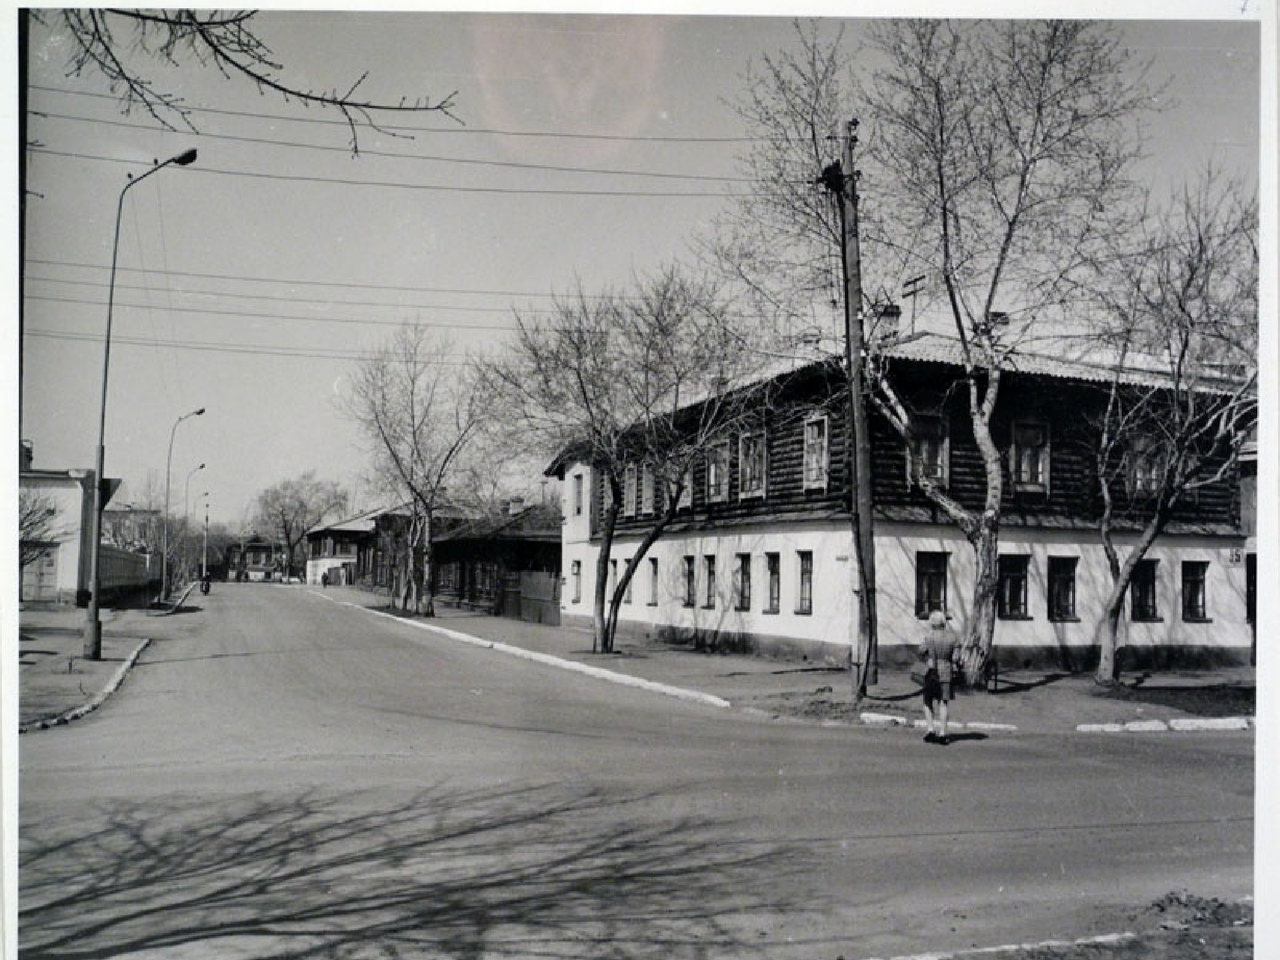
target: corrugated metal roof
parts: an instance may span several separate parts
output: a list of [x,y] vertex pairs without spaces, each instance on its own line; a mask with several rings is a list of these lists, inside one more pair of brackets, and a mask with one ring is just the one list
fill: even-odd
[[[1065,379],[1110,383],[1118,378],[1121,383],[1138,386],[1170,387],[1174,377],[1158,358],[1130,353],[1121,365],[1110,349],[1094,340],[1084,346],[1065,340],[1051,345],[1047,342],[1037,349],[1023,347],[1009,353],[1001,365],[1002,370]],[[919,333],[885,346],[882,352],[888,357],[964,366],[964,348],[958,339],[934,333]],[[1202,374],[1196,377],[1195,389],[1229,391],[1238,384],[1228,376]],[[1045,352],[1052,348],[1059,351],[1053,354]]]

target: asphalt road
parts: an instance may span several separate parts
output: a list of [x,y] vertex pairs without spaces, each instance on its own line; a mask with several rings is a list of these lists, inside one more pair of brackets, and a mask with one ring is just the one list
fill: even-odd
[[749,958],[850,960],[1122,931],[1151,901],[1172,890],[1230,899],[1252,893],[1253,739],[1251,732],[1109,739],[1065,735],[998,738],[957,750],[929,747],[908,731],[781,723],[636,690],[466,645],[331,602],[304,588],[219,584],[197,612],[154,620],[156,638],[122,689],[102,709],[75,724],[22,738],[19,935],[23,958],[610,958]]

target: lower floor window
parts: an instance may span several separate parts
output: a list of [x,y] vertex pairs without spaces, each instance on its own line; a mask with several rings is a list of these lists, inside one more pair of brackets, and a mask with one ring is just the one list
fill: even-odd
[[1024,555],[1000,555],[998,559],[998,577],[997,616],[1003,619],[1024,619],[1028,617],[1027,598],[1027,589],[1029,557]]
[[1048,557],[1048,616],[1051,621],[1069,621],[1076,620],[1076,569],[1079,558],[1071,557]]
[[809,614],[813,612],[813,555],[811,551],[798,551],[799,577],[796,613]]
[[1182,566],[1182,617],[1184,621],[1207,621],[1207,581],[1208,563],[1203,561],[1183,561]]
[[767,585],[768,592],[767,603],[763,612],[777,614],[780,610],[780,553],[765,553],[766,563]]
[[1145,559],[1138,562],[1133,571],[1130,587],[1131,619],[1135,621],[1154,621],[1159,619],[1159,612],[1157,600],[1157,573],[1159,561]]
[[693,607],[696,603],[696,577],[695,560],[693,556],[685,555],[683,559],[684,587],[683,604],[687,607]]
[[944,552],[916,552],[916,615],[923,618],[935,610],[946,612],[947,580],[948,554]]

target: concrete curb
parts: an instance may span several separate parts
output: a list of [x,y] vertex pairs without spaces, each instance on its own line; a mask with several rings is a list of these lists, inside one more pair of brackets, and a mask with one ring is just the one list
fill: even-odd
[[1251,717],[1226,717],[1224,718],[1175,718],[1168,721],[1155,720],[1118,723],[1079,724],[1075,728],[1077,732],[1086,733],[1161,732],[1176,731],[1181,732],[1211,730],[1247,730],[1256,727],[1256,719]]
[[887,960],[962,960],[1005,953],[1093,946],[1110,946],[1121,945],[1137,939],[1135,933],[1123,932],[1070,940],[1048,940],[1031,943],[1011,944],[981,948],[973,948],[955,951],[933,952],[894,956]]
[[401,623],[477,647],[567,670],[610,682],[642,689],[680,699],[721,708],[731,708],[731,702],[714,695],[660,683],[534,651],[495,641],[487,640],[425,622],[405,618],[345,601],[334,601]]
[[119,688],[128,672],[151,641],[148,637],[142,640],[129,655],[116,671],[106,686],[87,702],[56,717],[32,722],[19,727],[20,734],[66,724],[78,719],[96,710]]

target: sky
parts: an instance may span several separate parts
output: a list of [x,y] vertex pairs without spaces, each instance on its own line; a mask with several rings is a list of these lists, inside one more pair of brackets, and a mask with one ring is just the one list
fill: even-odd
[[[371,100],[452,96],[454,119],[433,113],[397,117],[390,132],[360,128],[358,156],[340,116],[291,103],[188,61],[169,71],[147,63],[157,86],[183,96],[195,130],[169,131],[139,109],[127,115],[100,75],[68,76],[66,37],[36,25],[30,42],[25,330],[18,340],[22,365],[20,437],[33,445],[36,468],[93,466],[116,204],[129,176],[194,146],[195,164],[164,169],[127,191],[121,213],[107,407],[106,474],[126,481],[116,502],[141,502],[171,475],[173,512],[186,508],[241,530],[260,491],[309,471],[361,493],[368,447],[341,405],[360,363],[404,322],[428,325],[451,338],[458,350],[501,350],[514,325],[513,312],[546,309],[554,292],[620,286],[687,251],[743,186],[737,158],[745,145],[743,124],[733,109],[752,61],[795,46],[790,20],[764,15],[642,16],[268,10],[253,21],[292,87],[344,89],[366,73],[359,90]],[[1168,81],[1166,110],[1152,126],[1146,175],[1165,185],[1194,174],[1208,159],[1251,178],[1259,171],[1260,32],[1251,2],[1180,4],[1217,20],[1119,22],[1127,46],[1154,59],[1153,81]],[[856,43],[861,23],[849,20],[845,37]],[[1124,8],[1110,4],[1079,8],[1084,13]]]

